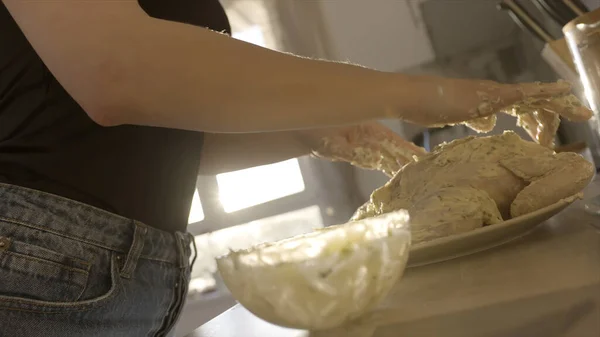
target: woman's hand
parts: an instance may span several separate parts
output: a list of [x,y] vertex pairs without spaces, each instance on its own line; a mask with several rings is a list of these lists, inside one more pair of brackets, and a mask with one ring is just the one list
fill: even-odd
[[426,153],[425,149],[405,140],[390,129],[376,122],[371,122],[353,126],[336,128],[318,131],[306,131],[309,136],[320,139],[312,152],[315,156],[335,161],[344,161],[361,168],[379,170],[391,177],[404,165],[412,160],[416,156]]
[[570,93],[571,87],[568,82],[561,81],[554,83],[536,83],[502,84],[491,81],[441,78],[441,77],[418,76],[410,79],[407,84],[408,95],[407,102],[401,104],[400,117],[410,122],[425,126],[440,126],[466,122],[488,116],[511,109],[516,105],[533,105],[539,110],[555,112],[571,120],[586,120],[592,117],[592,112],[582,106],[572,109],[564,107],[564,97]]
[[553,148],[555,136],[560,124],[560,116],[570,121],[581,122],[589,120],[592,116],[592,112],[584,106],[581,103],[574,95],[568,95],[541,102],[533,102],[515,105],[504,111],[508,114],[517,117],[517,125],[523,127],[533,140],[543,146]]

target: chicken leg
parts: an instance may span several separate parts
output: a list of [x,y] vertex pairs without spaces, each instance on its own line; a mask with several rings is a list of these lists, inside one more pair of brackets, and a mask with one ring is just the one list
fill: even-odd
[[514,157],[501,160],[500,164],[520,178],[529,183],[517,196],[511,204],[511,216],[515,217],[526,214],[550,205],[560,200],[576,194],[582,190],[591,180],[595,172],[593,164],[576,153],[565,152],[556,154],[543,154],[531,157]]

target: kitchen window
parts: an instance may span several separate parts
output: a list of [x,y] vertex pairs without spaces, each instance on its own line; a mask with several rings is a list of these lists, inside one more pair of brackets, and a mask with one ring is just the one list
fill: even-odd
[[287,196],[299,193],[305,190],[305,186],[299,164],[297,159],[292,159],[283,162],[250,168],[238,171],[220,174],[216,176],[218,185],[220,202],[225,212],[230,213]]

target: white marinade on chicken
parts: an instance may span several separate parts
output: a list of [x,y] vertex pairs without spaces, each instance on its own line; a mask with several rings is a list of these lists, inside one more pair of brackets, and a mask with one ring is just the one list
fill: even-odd
[[508,131],[501,135],[485,137],[469,137],[438,146],[430,153],[421,156],[406,165],[384,186],[374,191],[369,202],[358,209],[352,220],[362,219],[401,209],[407,209],[411,217],[411,231],[413,235],[413,244],[472,230],[486,225],[490,225],[540,209],[579,192],[589,183],[594,173],[594,166],[577,153],[557,153],[546,147],[522,139],[513,132]]

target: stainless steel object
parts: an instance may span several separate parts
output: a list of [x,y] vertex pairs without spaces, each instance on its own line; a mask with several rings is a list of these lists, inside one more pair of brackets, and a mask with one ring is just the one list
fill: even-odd
[[577,14],[572,11],[568,6],[560,0],[536,0],[534,3],[538,8],[541,12],[545,13],[549,16],[561,27],[570,21],[576,18]]
[[593,121],[597,136],[600,137],[600,9],[599,9],[581,16],[567,24],[563,29],[567,42],[582,83],[584,88],[586,100],[595,114]]
[[530,32],[534,37],[538,38],[541,42],[545,43],[549,43],[555,39],[543,28],[539,22],[529,15],[525,9],[514,0],[504,0],[499,3],[499,8],[507,11],[515,23],[525,30]]
[[583,4],[576,0],[563,0],[563,3],[567,6],[568,6],[571,11],[577,15],[580,16],[584,15],[587,11],[587,10]]
[[[586,99],[591,108],[594,112],[594,117],[592,121],[592,125],[595,131],[596,140],[600,140],[600,8],[594,11],[587,13],[568,23],[563,29],[570,51],[572,55],[583,85]],[[591,212],[600,215],[600,196],[586,200],[586,209]]]

